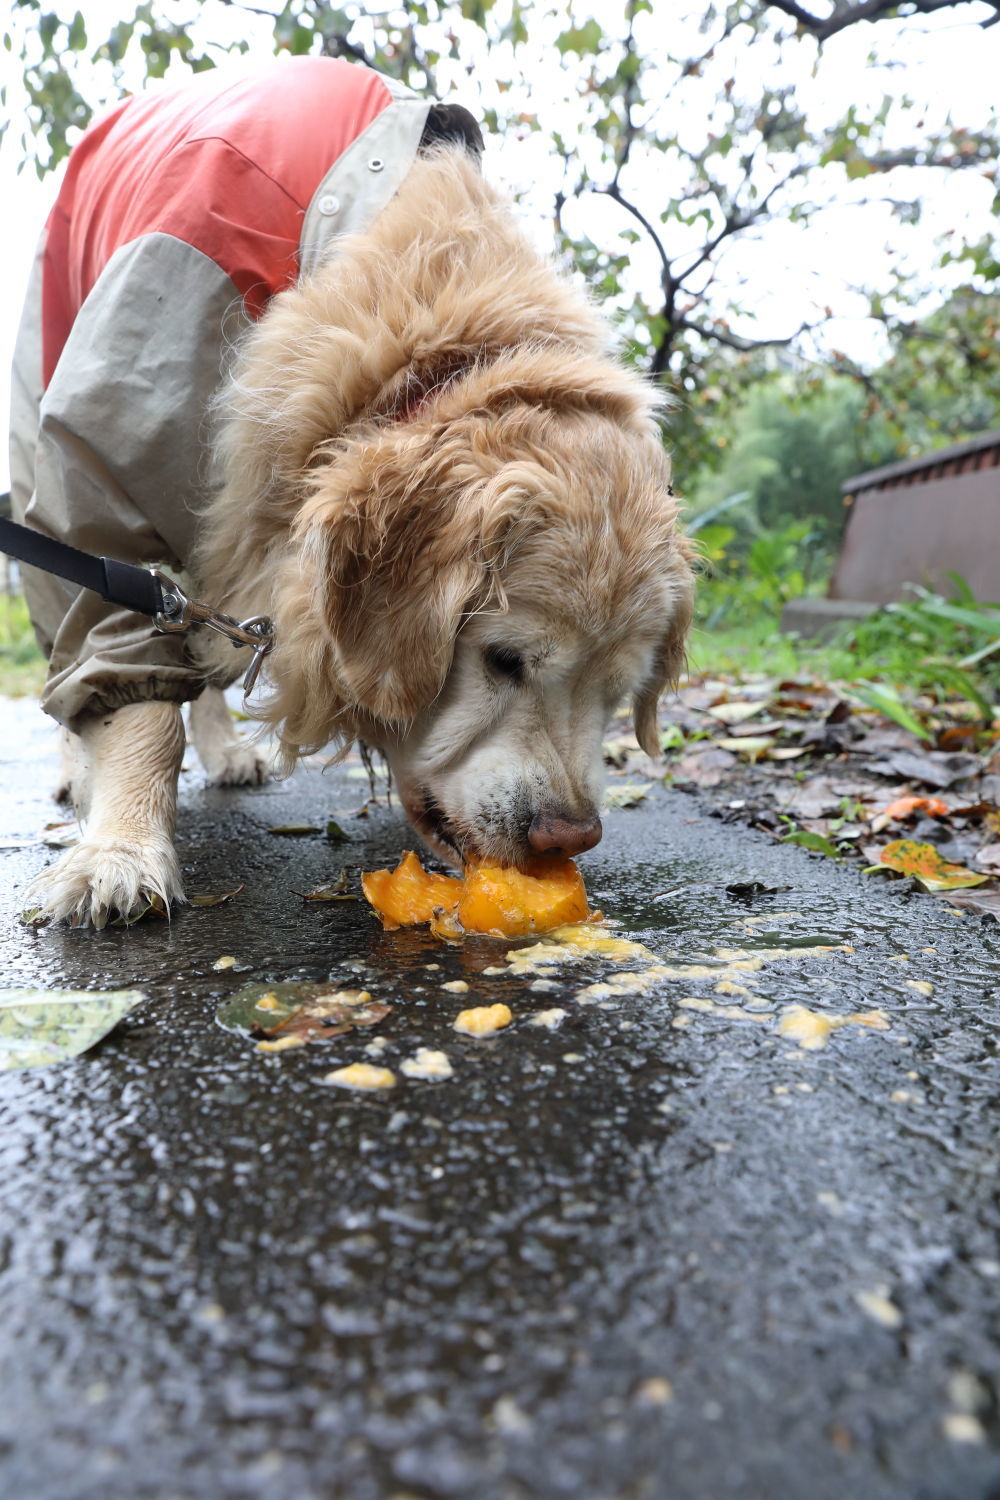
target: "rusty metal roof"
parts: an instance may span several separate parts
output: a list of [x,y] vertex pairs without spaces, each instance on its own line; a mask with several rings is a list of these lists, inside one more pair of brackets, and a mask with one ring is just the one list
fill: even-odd
[[979,434],[964,442],[928,452],[916,458],[893,463],[846,479],[841,486],[843,493],[850,494],[884,486],[893,482],[920,475],[929,478],[943,476],[945,472],[957,473],[994,465],[967,461],[991,450],[997,450],[993,463],[1000,463],[1000,428]]

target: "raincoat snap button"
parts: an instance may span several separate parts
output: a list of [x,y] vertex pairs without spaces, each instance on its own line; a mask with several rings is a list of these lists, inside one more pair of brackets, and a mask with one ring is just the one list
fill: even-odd
[[371,158],[368,164],[370,172],[380,172],[384,169],[385,163],[383,159],[379,157]]
[[328,194],[320,198],[317,205],[320,213],[325,216],[333,216],[339,211],[340,205],[340,200],[336,195]]

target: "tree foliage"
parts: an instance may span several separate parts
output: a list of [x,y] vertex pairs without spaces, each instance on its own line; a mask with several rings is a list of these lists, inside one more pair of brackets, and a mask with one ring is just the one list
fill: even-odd
[[[701,0],[654,15],[652,0],[623,0],[618,10],[581,2],[553,10],[530,0],[400,0],[398,7],[376,12],[355,0],[291,0],[270,10],[266,0],[147,0],[96,35],[81,12],[57,0],[15,0],[5,43],[20,65],[26,105],[25,156],[43,172],[58,163],[93,110],[140,76],[207,68],[248,47],[240,19],[276,51],[326,53],[370,62],[418,89],[454,94],[479,112],[490,130],[522,145],[539,170],[528,188],[539,207],[545,194],[563,253],[616,312],[633,358],[679,395],[672,440],[685,469],[714,455],[707,435],[754,384],[788,367],[783,351],[837,361],[826,332],[835,313],[828,288],[783,297],[781,234],[824,235],[832,213],[878,205],[889,214],[901,253],[933,182],[967,174],[983,182],[984,208],[995,188],[998,129],[994,117],[957,121],[945,107],[926,118],[876,50],[883,34],[894,52],[909,22],[884,0],[830,0],[817,11],[794,0]],[[926,274],[918,287],[900,252],[853,292],[869,319],[919,342],[922,336],[912,308],[928,291]],[[831,104],[824,48],[841,47],[850,32],[871,34],[871,67],[848,78]],[[909,0],[909,18],[945,11],[968,22],[969,45],[1000,16],[1000,0]],[[987,247],[951,243],[937,271],[967,255],[972,292],[984,290],[998,270]],[[952,347],[951,360],[975,372],[978,346],[969,326],[969,339]],[[843,356],[839,365],[862,381],[868,372]],[[916,379],[922,368],[914,352],[909,369]]]

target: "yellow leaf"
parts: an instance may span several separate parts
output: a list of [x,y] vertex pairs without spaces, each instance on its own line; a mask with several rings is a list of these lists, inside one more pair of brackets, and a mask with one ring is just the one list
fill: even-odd
[[934,845],[912,840],[897,840],[884,847],[878,861],[899,873],[916,878],[929,892],[941,891],[979,885],[988,880],[989,875],[975,873],[960,865],[946,861]]
[[745,756],[754,762],[776,747],[777,742],[775,738],[770,736],[741,736],[721,738],[714,741],[715,745],[734,753]]

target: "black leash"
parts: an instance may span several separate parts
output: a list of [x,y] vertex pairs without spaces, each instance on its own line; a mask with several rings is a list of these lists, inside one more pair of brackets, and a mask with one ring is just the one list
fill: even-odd
[[110,558],[94,556],[7,519],[4,513],[9,510],[9,496],[0,496],[0,552],[99,594],[104,600],[152,618],[154,627],[162,633],[180,633],[202,623],[228,637],[235,647],[250,646],[255,653],[244,679],[244,696],[251,692],[263,661],[274,645],[273,625],[267,617],[256,616],[243,622],[189,599],[177,583],[155,568],[126,564]]
[[107,601],[150,616],[155,616],[163,612],[164,602],[161,583],[150,570],[103,557],[96,557],[0,517],[0,551],[23,562],[95,592]]

